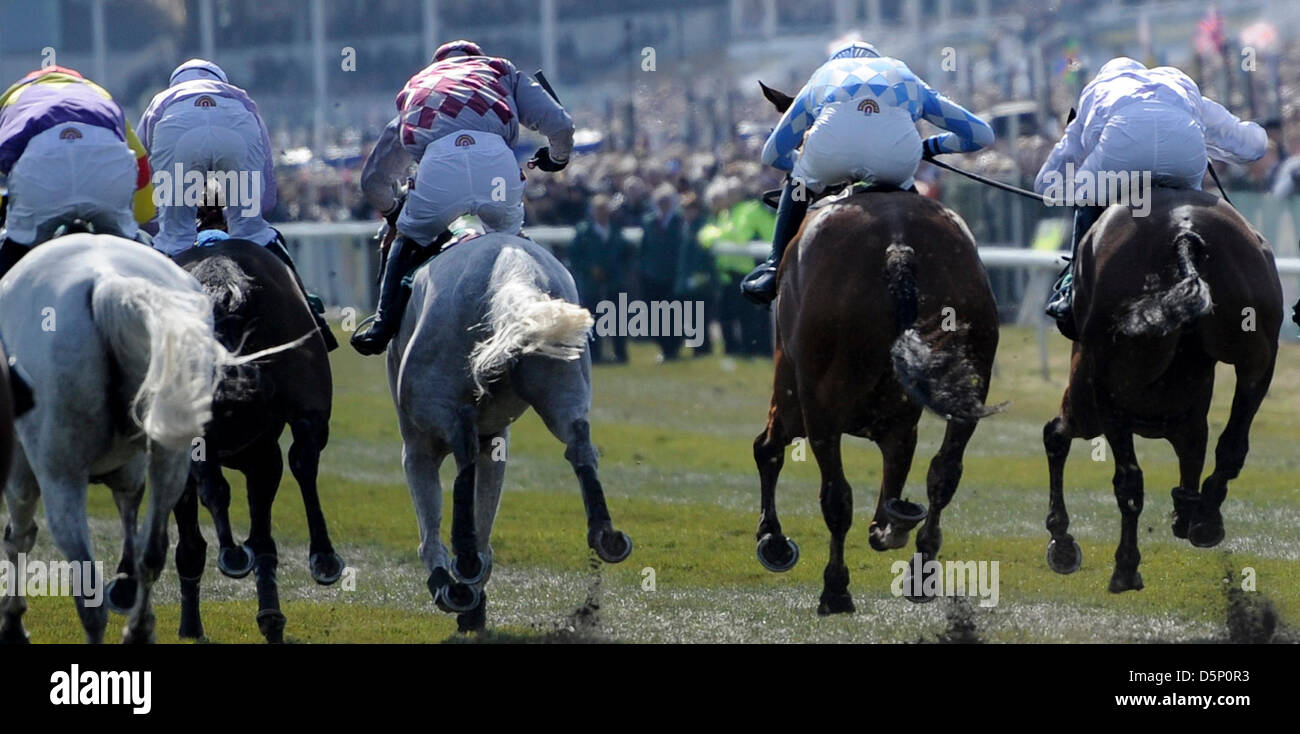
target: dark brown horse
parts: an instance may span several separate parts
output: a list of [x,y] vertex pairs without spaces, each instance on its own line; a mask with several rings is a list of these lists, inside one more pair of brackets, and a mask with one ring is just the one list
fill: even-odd
[[[1249,427],[1268,390],[1273,374],[1282,317],[1282,294],[1273,254],[1265,241],[1230,205],[1205,192],[1155,189],[1148,217],[1135,217],[1127,206],[1111,206],[1081,242],[1076,267],[1074,312],[1081,338],[1073,345],[1071,373],[1059,416],[1045,424],[1044,439],[1050,470],[1050,510],[1045,524],[1052,536],[1047,555],[1049,565],[1059,573],[1072,573],[1082,563],[1079,547],[1067,531],[1069,523],[1063,496],[1063,470],[1072,439],[1105,436],[1115,460],[1114,491],[1121,515],[1121,536],[1109,589],[1113,592],[1142,588],[1137,541],[1138,519],[1143,507],[1143,478],[1134,450],[1133,435],[1168,440],[1179,457],[1180,485],[1173,489],[1173,534],[1199,547],[1214,547],[1225,537],[1221,507],[1230,481],[1239,475],[1247,455]],[[1237,379],[1229,419],[1217,445],[1214,472],[1201,484],[1208,439],[1207,415],[1212,396],[1215,366],[1219,361],[1233,365]]]
[[[818,613],[853,612],[843,545],[853,514],[851,489],[842,470],[840,447],[842,434],[869,438],[879,445],[885,465],[868,540],[877,551],[905,547],[911,529],[925,519],[917,538],[917,551],[929,562],[941,546],[940,516],[955,492],[961,474],[963,453],[979,419],[991,413],[984,405],[999,333],[994,297],[971,235],[962,219],[939,203],[907,191],[859,193],[812,211],[788,247],[779,270],[774,386],[766,429],[754,441],[754,456],[760,474],[762,510],[757,533],[759,562],[771,571],[788,571],[798,559],[798,547],[782,533],[775,505],[775,489],[787,446],[800,436],[808,439],[822,474],[820,504],[832,538]],[[927,480],[929,510],[900,498],[914,456],[919,418],[928,407],[949,421],[941,448],[932,461]],[[789,106],[789,97],[764,87],[765,93],[780,111]]]
[[[309,565],[313,578],[320,584],[333,584],[342,575],[344,564],[331,545],[317,490],[317,474],[320,455],[328,440],[332,395],[332,377],[325,344],[292,272],[279,258],[254,242],[230,239],[208,246],[193,247],[176,257],[177,263],[191,273],[214,300],[216,336],[228,348],[245,354],[308,336],[298,347],[274,355],[222,383],[213,405],[213,418],[205,436],[204,454],[192,462],[191,481],[175,510],[179,534],[176,561],[182,591],[181,637],[200,638],[203,632],[199,610],[199,582],[205,562],[206,545],[199,531],[197,508],[200,499],[213,515],[220,544],[218,567],[226,575],[239,579],[255,571],[259,603],[258,626],[269,642],[281,642],[286,619],[280,610],[276,583],[277,553],[271,534],[271,510],[284,469],[278,440],[287,424],[294,439],[288,453],[290,470],[299,484],[307,514],[310,537]],[[247,480],[251,530],[243,546],[234,544],[228,514],[230,488],[220,471],[223,466],[243,472]]]

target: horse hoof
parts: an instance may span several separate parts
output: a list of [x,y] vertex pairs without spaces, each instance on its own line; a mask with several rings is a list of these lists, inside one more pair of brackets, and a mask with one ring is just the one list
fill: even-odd
[[873,520],[869,528],[868,541],[873,550],[881,552],[903,548],[908,544],[910,533],[910,528],[904,529],[892,522],[882,525]]
[[234,547],[222,547],[217,554],[217,564],[219,569],[225,576],[236,579],[242,579],[252,572],[254,565],[254,555],[247,545]]
[[474,608],[468,612],[458,614],[457,618],[458,632],[463,633],[480,632],[484,630],[486,626],[486,610],[487,596],[485,592],[480,592],[480,601]]
[[1173,502],[1173,513],[1172,532],[1175,537],[1181,539],[1187,539],[1189,527],[1192,518],[1201,501],[1201,496],[1195,490],[1185,490],[1180,487],[1176,487],[1171,490],[1171,495]]
[[467,613],[473,611],[478,604],[482,595],[478,587],[468,585],[461,583],[452,583],[438,589],[435,598],[435,602],[440,609],[449,613]]
[[1194,547],[1209,548],[1217,545],[1225,538],[1225,530],[1221,521],[1191,523],[1188,529],[1187,538]]
[[629,556],[633,548],[632,540],[624,532],[611,529],[600,529],[590,540],[589,545],[605,563],[615,564],[621,562]]
[[[799,559],[799,548],[793,540],[784,536],[774,536],[768,532],[758,542],[756,550],[757,557],[761,565],[769,571],[780,573],[788,571],[794,567]],[[784,544],[772,542],[777,538],[784,540]]]
[[853,613],[856,611],[851,596],[848,592],[833,593],[824,591],[821,595],[817,612],[821,616],[826,616],[834,614]]
[[256,620],[261,633],[270,644],[280,644],[284,642],[283,635],[287,619],[279,610],[271,609],[258,611]]
[[341,577],[346,566],[342,558],[334,552],[327,553],[312,553],[309,557],[309,567],[312,577],[318,584],[327,586],[336,583]]
[[928,511],[924,506],[903,499],[891,498],[885,502],[882,509],[889,520],[891,533],[907,533],[928,516]]
[[0,644],[30,644],[30,639],[28,634],[24,629],[21,622],[11,624],[5,624],[0,627]]
[[178,630],[178,638],[185,639],[200,640],[205,637],[205,632],[201,620],[182,617]]
[[477,568],[468,573],[461,568],[463,559],[459,556],[453,557],[450,567],[452,574],[463,584],[471,586],[483,584],[491,570],[491,561],[483,552],[477,552]]
[[138,585],[136,579],[130,577],[123,574],[116,577],[109,582],[105,591],[105,604],[110,611],[120,614],[127,614],[134,606],[136,600]]
[[1130,590],[1140,590],[1144,588],[1142,577],[1136,569],[1130,572],[1123,572],[1116,568],[1108,585],[1108,590],[1112,593],[1120,593]]
[[1056,539],[1049,540],[1046,556],[1047,563],[1052,570],[1059,574],[1070,574],[1076,571],[1081,567],[1082,557],[1081,549],[1077,541],[1071,538],[1068,546],[1063,544],[1058,544]]

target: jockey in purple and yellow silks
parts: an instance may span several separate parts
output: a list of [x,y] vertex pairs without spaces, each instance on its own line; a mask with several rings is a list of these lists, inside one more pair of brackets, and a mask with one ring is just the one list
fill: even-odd
[[32,247],[50,238],[58,225],[79,217],[94,225],[99,232],[136,238],[139,225],[155,217],[148,156],[120,107],[106,90],[69,68],[52,66],[31,72],[0,95],[0,174],[8,188],[6,239],[0,249],[0,276]]

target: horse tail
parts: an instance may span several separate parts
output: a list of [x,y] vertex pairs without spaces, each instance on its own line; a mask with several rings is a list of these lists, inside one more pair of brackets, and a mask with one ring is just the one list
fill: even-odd
[[940,337],[927,340],[917,327],[918,297],[916,278],[917,266],[915,252],[911,247],[895,242],[886,251],[886,269],[889,292],[895,307],[898,335],[890,349],[894,371],[899,381],[913,400],[947,419],[974,421],[998,411],[983,404],[980,392],[983,381],[974,365],[966,356],[960,332],[942,332]]
[[219,321],[225,316],[236,313],[247,303],[252,285],[252,279],[231,257],[220,255],[204,259],[195,264],[190,273],[200,284],[204,291],[211,299],[215,318]]
[[1169,288],[1147,293],[1131,301],[1119,317],[1116,326],[1117,331],[1124,336],[1135,337],[1141,336],[1162,337],[1192,323],[1212,310],[1213,306],[1209,285],[1199,274],[1198,263],[1204,264],[1206,244],[1201,236],[1190,230],[1183,230],[1173,238],[1176,254],[1177,281]]
[[298,345],[303,339],[246,356],[235,356],[217,341],[212,328],[212,300],[204,293],[165,287],[145,278],[113,274],[96,279],[91,296],[92,319],[131,385],[139,384],[129,408],[132,417],[149,439],[169,449],[185,448],[204,433],[204,428],[211,418],[213,397],[224,368],[243,364]]
[[486,384],[501,373],[515,359],[528,353],[563,360],[574,360],[581,356],[594,320],[586,309],[562,299],[551,297],[540,289],[536,281],[536,262],[520,247],[506,247],[501,250],[493,267],[489,290],[491,295],[483,325],[490,336],[475,345],[470,355],[470,372],[479,393],[484,393]]

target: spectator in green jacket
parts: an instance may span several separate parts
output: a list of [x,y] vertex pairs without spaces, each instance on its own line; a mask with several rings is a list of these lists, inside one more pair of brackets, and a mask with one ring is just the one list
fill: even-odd
[[[610,196],[598,194],[590,200],[588,216],[576,226],[574,239],[568,250],[568,265],[577,285],[582,305],[595,315],[600,301],[616,303],[625,278],[625,265],[633,254],[630,245],[622,236],[621,229],[612,219]],[[593,333],[590,351],[593,363],[608,361],[601,353],[601,345],[607,337],[613,348],[613,362],[623,364],[628,362],[626,337],[615,335],[600,337]]]
[[717,306],[717,292],[713,254],[698,241],[698,234],[708,222],[708,218],[700,201],[694,192],[688,192],[682,197],[681,208],[686,229],[678,265],[677,282],[674,289],[678,296],[688,303],[699,301],[704,303],[704,324],[701,344],[694,348],[692,357],[705,357],[711,354],[712,348],[709,325],[716,318]]

